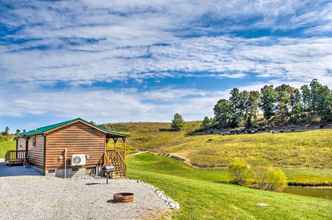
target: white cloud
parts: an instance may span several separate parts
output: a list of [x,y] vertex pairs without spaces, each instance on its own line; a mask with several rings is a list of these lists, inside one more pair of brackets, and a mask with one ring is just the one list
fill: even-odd
[[[266,39],[251,40],[225,37],[202,37],[198,39],[183,39],[173,43],[169,46],[152,46],[148,49],[140,47],[120,48],[115,48],[98,52],[61,50],[41,51],[28,51],[17,53],[10,53],[5,56],[1,57],[2,66],[8,69],[4,76],[4,80],[39,81],[53,81],[62,80],[87,82],[96,81],[110,81],[116,79],[141,78],[154,76],[159,77],[164,76],[165,72],[176,72],[183,75],[192,75],[196,72],[209,72],[223,77],[238,78],[253,73],[264,76],[277,77],[293,80],[313,79],[313,75],[320,80],[329,76],[329,72],[332,68],[332,52],[328,49],[332,47],[332,38],[314,38],[297,40],[291,39],[285,39],[265,45]],[[103,47],[112,46],[107,43]]]
[[[50,114],[59,117],[65,117],[69,118],[79,116],[99,122],[116,121],[169,121],[173,113],[180,112],[188,120],[200,119],[206,114],[212,114],[212,108],[218,99],[226,96],[225,92],[219,92],[209,93],[205,91],[192,89],[186,89],[182,90],[176,89],[164,89],[146,92],[140,92],[133,90],[113,91],[115,90],[89,90],[73,89],[66,91],[60,91],[41,92],[30,88],[29,90],[22,90],[11,93],[0,99],[0,116],[5,116],[22,117],[26,115],[37,115]],[[203,111],[193,111],[193,107],[197,109],[203,109]]]
[[[98,81],[106,81],[135,79],[140,80],[153,77],[192,76],[201,77],[203,73],[215,77],[242,78],[251,74],[263,78],[272,83],[290,83],[296,85],[317,78],[332,87],[332,40],[331,36],[332,18],[332,4],[326,1],[298,0],[251,1],[237,0],[230,1],[218,0],[201,1],[197,0],[163,0],[151,1],[143,0],[127,1],[123,0],[41,1],[23,1],[15,2],[3,0],[12,5],[12,9],[0,9],[0,24],[13,31],[0,35],[0,72],[1,76],[0,103],[0,116],[17,116],[50,114],[69,117],[79,115],[98,121],[120,120],[125,121],[168,120],[174,112],[181,112],[186,119],[200,119],[206,114],[212,114],[212,107],[219,98],[226,97],[228,91],[210,92],[191,88],[183,89],[171,89],[169,85],[158,90],[141,92],[129,90],[122,91],[93,89],[83,90],[72,85],[89,84]],[[46,91],[41,87],[58,81],[63,81],[69,84],[69,89],[63,88],[58,91]],[[236,33],[244,33],[255,30],[268,32],[265,37],[246,37]],[[262,85],[252,85],[248,82],[246,88],[257,88]],[[291,35],[294,31],[302,35],[300,37]],[[290,34],[278,35],[278,31]]]
[[[238,78],[252,72],[266,76],[284,77],[301,78],[315,74],[322,79],[327,76],[332,64],[329,49],[332,43],[332,39],[323,37],[287,39],[277,40],[273,37],[251,39],[226,37],[228,36],[185,38],[180,37],[183,29],[189,33],[198,29],[213,31],[245,30],[249,28],[265,28],[285,30],[309,25],[313,25],[306,31],[313,34],[313,30],[320,33],[332,24],[332,5],[319,1],[315,2],[294,0],[258,1],[245,2],[241,0],[227,1],[163,1],[124,1],[87,0],[83,1],[17,3],[14,10],[4,11],[4,23],[11,26],[25,27],[16,33],[3,36],[18,39],[36,39],[22,44],[9,44],[1,47],[0,68],[6,70],[2,73],[4,81],[53,81],[64,80],[88,83],[92,81],[110,81],[116,79],[141,78],[155,76],[162,76],[167,72],[179,72],[184,75],[190,75],[194,72],[210,72],[225,77]],[[234,20],[232,25],[215,26],[224,19]],[[252,17],[263,18],[251,23],[244,22]],[[202,16],[210,17],[206,22]],[[213,24],[207,27],[204,22]],[[95,43],[88,40],[94,39]]]

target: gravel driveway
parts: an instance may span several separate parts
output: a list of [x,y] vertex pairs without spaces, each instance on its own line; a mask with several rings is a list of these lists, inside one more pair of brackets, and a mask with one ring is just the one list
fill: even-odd
[[[81,178],[63,179],[54,177],[36,176],[10,176],[8,177],[0,177],[0,219],[27,220],[52,219],[90,219],[140,219],[144,216],[151,215],[155,216],[156,213],[163,213],[169,210],[167,206],[156,194],[150,185],[132,180],[121,179],[119,180],[111,180],[107,186],[104,179],[97,179],[91,178],[85,179]],[[122,204],[111,202],[112,196],[116,192],[132,192],[136,195],[134,203]]]

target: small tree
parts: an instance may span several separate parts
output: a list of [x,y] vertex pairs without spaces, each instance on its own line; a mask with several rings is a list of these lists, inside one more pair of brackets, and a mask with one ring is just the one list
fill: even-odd
[[282,191],[287,185],[287,178],[283,171],[279,168],[270,167],[262,166],[258,166],[254,168],[256,187],[260,189],[274,191]]
[[174,117],[171,124],[171,128],[177,131],[179,131],[183,128],[184,124],[184,121],[182,117],[179,113],[176,113],[174,116]]
[[7,126],[6,125],[4,132],[2,133],[4,136],[8,136],[10,131],[9,127]]
[[201,127],[204,128],[209,128],[211,126],[212,120],[213,119],[208,118],[210,117],[205,116],[202,122]]
[[241,185],[245,184],[249,176],[250,172],[250,167],[246,161],[241,159],[235,159],[230,163],[229,168],[229,170],[231,174],[233,177],[233,182]]
[[214,118],[216,122],[216,125],[220,128],[227,128],[231,127],[233,114],[232,104],[229,100],[225,99],[220,99],[214,107]]

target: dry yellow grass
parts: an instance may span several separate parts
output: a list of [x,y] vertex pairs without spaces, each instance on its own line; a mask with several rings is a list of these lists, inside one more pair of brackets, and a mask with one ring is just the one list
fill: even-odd
[[234,158],[243,158],[249,161],[264,161],[279,167],[329,168],[332,168],[332,130],[328,129],[302,132],[273,134],[269,133],[234,135],[225,136],[219,135],[211,135],[189,136],[186,134],[199,126],[199,122],[190,122],[186,124],[184,131],[178,132],[169,132],[159,131],[159,128],[167,128],[171,125],[167,123],[125,123],[112,125],[113,127],[121,130],[125,130],[131,133],[129,140],[131,147],[140,150],[147,150],[168,153],[175,153],[188,158],[193,164],[201,166],[227,166],[228,162]]

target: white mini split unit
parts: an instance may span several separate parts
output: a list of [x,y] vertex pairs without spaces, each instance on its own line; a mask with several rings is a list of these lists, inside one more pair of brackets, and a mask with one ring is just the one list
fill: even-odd
[[72,155],[71,164],[73,166],[82,166],[86,164],[86,155],[82,154],[74,154]]

